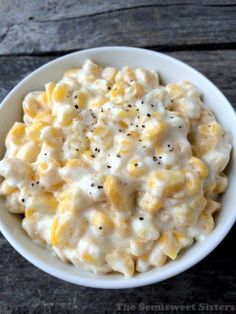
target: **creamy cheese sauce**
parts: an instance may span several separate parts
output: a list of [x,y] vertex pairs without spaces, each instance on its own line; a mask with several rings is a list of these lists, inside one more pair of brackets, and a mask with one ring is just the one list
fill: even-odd
[[59,82],[46,84],[45,91],[30,92],[23,101],[23,123],[16,122],[6,137],[6,155],[0,163],[0,175],[4,178],[0,190],[7,208],[11,213],[24,213],[22,226],[33,240],[48,248],[62,260],[96,273],[122,272],[127,278],[133,276],[136,272],[143,272],[153,267],[160,267],[171,259],[175,259],[183,248],[188,248],[196,240],[203,240],[214,228],[214,215],[221,207],[218,197],[227,187],[227,178],[223,172],[230,158],[231,144],[228,136],[209,109],[203,104],[199,92],[194,85],[188,81],[164,86],[159,85],[158,74],[144,69],[125,67],[121,70],[110,67],[102,68],[88,59],[82,67],[67,71]]

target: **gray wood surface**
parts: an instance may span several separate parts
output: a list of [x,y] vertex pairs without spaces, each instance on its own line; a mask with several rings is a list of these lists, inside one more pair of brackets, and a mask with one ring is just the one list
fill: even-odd
[[[47,62],[67,52],[90,47],[106,45],[131,45],[163,51],[188,63],[203,73],[217,85],[236,108],[236,1],[229,0],[219,1],[137,0],[67,0],[0,0],[0,102],[11,89],[26,75]],[[232,311],[198,311],[199,304],[210,305],[236,305],[236,268],[235,243],[236,231],[234,227],[229,234],[216,250],[196,266],[182,274],[161,283],[142,288],[110,291],[75,286],[52,277],[39,270],[23,259],[0,234],[0,313],[110,313],[121,312],[129,313],[129,311],[118,311],[117,303],[125,303],[136,307],[131,313],[141,312],[138,307],[142,305],[155,305],[196,304],[196,313],[232,313]],[[159,311],[159,313],[168,313],[168,311]],[[142,311],[147,314],[152,311]]]
[[2,13],[0,17],[0,54],[44,54],[50,52],[66,52],[100,45],[127,45],[134,46],[166,48],[172,49],[174,47],[183,48],[204,45],[217,47],[217,45],[236,46],[236,6],[230,1],[228,5],[222,5],[225,1],[215,2],[200,1],[203,5],[196,5],[198,1],[181,2],[177,1],[155,1],[151,0],[123,1],[94,1],[90,0],[76,1],[24,1],[4,1],[0,6]]

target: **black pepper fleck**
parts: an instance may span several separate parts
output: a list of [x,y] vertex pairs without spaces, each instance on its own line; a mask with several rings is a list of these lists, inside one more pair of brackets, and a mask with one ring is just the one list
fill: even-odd
[[151,117],[151,114],[147,113],[147,117]]
[[103,186],[98,186],[98,189],[103,189]]
[[79,106],[77,105],[73,106],[77,109],[79,109]]
[[153,161],[157,161],[157,157],[155,156],[153,156]]
[[93,183],[91,183],[91,187],[94,187],[96,185]]
[[143,217],[139,217],[139,221],[140,219],[141,221],[145,219]]
[[25,199],[20,200],[24,203],[25,201]]

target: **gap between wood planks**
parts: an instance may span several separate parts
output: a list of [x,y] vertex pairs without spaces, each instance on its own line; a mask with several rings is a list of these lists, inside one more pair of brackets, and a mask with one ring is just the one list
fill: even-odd
[[[151,46],[135,47],[138,48],[145,49],[162,52],[188,51],[205,51],[226,50],[236,50],[236,42],[231,42],[233,43],[212,44],[208,44],[178,45],[173,45],[175,46],[168,45],[162,46],[164,45],[156,46]],[[37,57],[56,56],[60,56],[66,54],[72,53],[78,51],[95,48],[99,48],[99,46],[97,47],[91,47],[80,49],[63,50],[48,52],[40,52],[42,51],[36,52],[38,51],[31,53],[22,53],[4,54],[0,54],[0,58],[3,57],[25,56]]]
[[[59,22],[77,19],[79,18],[83,18],[100,16],[105,14],[114,13],[125,11],[135,10],[139,9],[158,8],[164,7],[168,8],[169,7],[190,6],[197,6],[195,7],[199,6],[193,3],[184,3],[179,2],[181,3],[175,3],[157,4],[159,3],[153,4],[139,5],[127,7],[110,9],[104,11],[87,14],[78,16],[74,16],[62,18],[39,20],[36,19],[36,22],[40,22],[38,23],[45,22]],[[208,3],[210,4],[202,4],[203,7],[217,7],[221,8],[226,7],[235,7],[236,3],[234,4],[212,4]],[[29,20],[35,20],[34,17],[29,17]]]

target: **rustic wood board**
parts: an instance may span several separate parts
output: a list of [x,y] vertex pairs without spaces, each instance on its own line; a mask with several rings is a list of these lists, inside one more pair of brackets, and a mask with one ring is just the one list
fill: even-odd
[[[24,77],[35,69],[58,56],[68,52],[96,46],[109,45],[130,45],[163,51],[193,66],[213,81],[223,92],[236,109],[236,1],[230,0],[215,1],[193,0],[178,1],[174,0],[66,0],[44,0],[38,1],[20,0],[1,0],[0,5],[0,101]],[[235,227],[214,252],[193,268],[176,277],[151,286],[126,290],[101,290],[75,286],[52,277],[39,270],[24,259],[9,245],[2,235],[0,235],[0,313],[89,313],[140,312],[142,305],[166,305],[195,304],[198,313],[223,313],[227,311],[207,311],[207,305],[231,305],[236,303],[236,259],[234,245],[236,234]],[[133,305],[133,310],[120,312],[117,303]],[[200,311],[198,307],[201,302],[206,310]],[[159,311],[159,313],[166,313],[169,311]]]
[[58,1],[20,1],[16,6],[16,1],[5,1],[0,6],[0,11],[4,12],[0,16],[0,54],[44,54],[50,52],[66,52],[100,45],[119,45],[166,48],[178,47],[178,49],[202,45],[215,47],[219,46],[236,47],[236,7],[230,2],[223,6],[224,1],[214,2],[201,1],[203,5],[196,5],[196,1],[185,2],[173,1],[155,1],[151,0],[113,1],[62,1],[57,5]]

